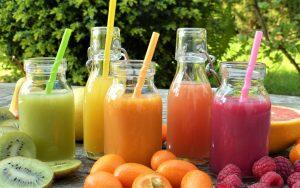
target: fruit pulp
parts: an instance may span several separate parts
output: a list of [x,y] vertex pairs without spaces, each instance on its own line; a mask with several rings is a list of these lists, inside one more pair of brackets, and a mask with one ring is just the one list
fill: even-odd
[[156,94],[144,94],[139,97],[134,97],[130,94],[126,94],[114,99],[106,99],[105,104],[105,121],[104,148],[105,154],[117,154],[123,157],[126,162],[131,162],[138,163],[150,166],[151,156],[157,151],[161,149],[162,145],[161,141],[162,133],[162,101],[160,96]]
[[168,110],[167,119],[168,123],[167,134],[167,148],[177,156],[183,158],[187,158],[197,163],[203,162],[208,159],[211,140],[210,122],[211,116],[212,90],[209,84],[198,84],[183,82],[179,86],[175,85],[171,86],[168,98]]
[[228,98],[225,100],[214,100],[212,108],[212,140],[210,160],[210,165],[213,172],[217,173],[228,164],[236,164],[241,170],[243,176],[252,176],[252,167],[253,163],[262,157],[268,155],[268,135],[270,124],[270,117],[271,103],[268,101],[263,101],[255,100],[250,98],[244,102],[240,102],[238,98]]
[[74,116],[74,104],[73,93],[69,91],[53,91],[51,94],[47,94],[39,92],[21,95],[19,98],[20,129],[20,130],[32,137],[37,148],[37,159],[44,161],[49,161],[69,159],[73,159],[75,152],[75,139]]
[[103,77],[95,75],[96,71],[95,74],[90,76],[85,89],[85,96],[83,108],[83,112],[84,142],[84,148],[86,153],[89,158],[96,159],[103,155],[104,149],[104,109],[104,102],[107,91],[112,83],[112,77]]

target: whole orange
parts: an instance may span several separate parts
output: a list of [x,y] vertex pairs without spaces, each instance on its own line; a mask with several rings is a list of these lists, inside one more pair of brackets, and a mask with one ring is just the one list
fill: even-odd
[[135,178],[142,174],[147,174],[155,172],[151,169],[141,164],[135,163],[125,163],[116,168],[115,173],[114,171],[114,176],[118,178],[124,187],[125,188],[131,188]]
[[193,170],[189,172],[183,177],[181,184],[181,188],[192,188],[196,187],[211,188],[213,187],[213,184],[211,179],[209,175],[202,171],[198,170]]
[[298,160],[300,160],[300,143],[299,143],[294,146],[292,148],[289,154],[290,161],[293,163],[294,163]]
[[115,177],[111,174],[106,172],[100,171],[94,173],[89,175],[85,180],[84,184],[84,188],[95,188],[99,187],[111,188],[122,188],[122,185],[120,181]]
[[148,188],[152,187],[167,188],[172,188],[171,184],[170,183],[166,178],[161,175],[157,173],[152,173],[150,174],[142,174],[137,177],[134,181],[132,187],[133,188]]
[[158,166],[162,163],[168,160],[176,159],[176,157],[172,152],[165,150],[161,150],[154,153],[154,154],[151,159],[151,166],[153,170],[157,170]]
[[92,167],[90,172],[91,174],[96,172],[99,171],[104,171],[110,173],[114,173],[115,169],[119,166],[125,163],[125,161],[121,156],[113,154],[107,154],[97,160]]
[[182,178],[189,172],[193,170],[197,170],[197,167],[191,163],[186,161],[180,160],[169,160],[164,162],[158,167],[157,172],[167,178],[170,182],[173,188],[179,188],[181,184]]

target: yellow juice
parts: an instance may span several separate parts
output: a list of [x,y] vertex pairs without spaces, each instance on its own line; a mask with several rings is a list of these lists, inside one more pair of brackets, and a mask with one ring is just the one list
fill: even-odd
[[85,95],[83,115],[84,137],[84,148],[89,158],[96,159],[103,155],[104,151],[104,109],[103,111],[104,106],[104,102],[107,91],[112,83],[112,77],[104,77],[98,76],[97,70],[90,75],[90,76],[86,85],[85,91]]

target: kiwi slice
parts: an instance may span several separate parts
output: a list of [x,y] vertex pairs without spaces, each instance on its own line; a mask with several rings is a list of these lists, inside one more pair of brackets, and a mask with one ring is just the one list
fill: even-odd
[[12,127],[19,128],[19,121],[15,119],[7,119],[9,120],[2,121],[0,122],[0,126],[8,127]]
[[16,157],[11,157],[0,161],[0,187],[11,188],[21,187],[24,188],[33,188],[50,187],[52,183],[53,176],[53,172],[50,167],[43,162],[39,161],[40,160],[32,159],[18,156]]
[[0,107],[0,122],[3,121],[10,119],[16,119],[14,115],[9,111],[8,107]]
[[1,136],[9,132],[14,132],[18,131],[18,128],[14,127],[6,126],[0,126],[0,136]]
[[45,163],[53,170],[55,178],[63,177],[72,173],[76,171],[80,167],[82,162],[81,161],[76,159],[71,159],[73,160],[62,160],[47,162]]
[[4,134],[0,137],[0,160],[10,157],[18,156],[22,156],[30,158],[35,158],[36,156],[36,147],[31,137],[24,133],[20,131],[11,131],[13,132],[8,132]]

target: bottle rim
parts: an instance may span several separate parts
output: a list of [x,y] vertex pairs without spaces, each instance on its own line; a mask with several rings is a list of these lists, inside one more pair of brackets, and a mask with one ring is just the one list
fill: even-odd
[[[131,59],[127,60],[120,60],[112,61],[111,66],[112,66],[112,70],[111,73],[113,76],[120,77],[128,77],[126,76],[134,77],[138,77],[139,75],[140,69],[142,68],[144,60],[134,60]],[[151,77],[155,75],[155,68],[156,64],[153,60],[152,62],[151,60],[150,65],[147,71],[147,77]],[[118,70],[122,69],[127,71],[125,76],[118,71]]]

